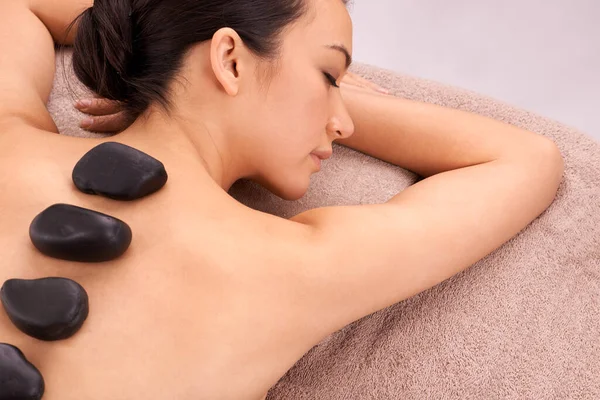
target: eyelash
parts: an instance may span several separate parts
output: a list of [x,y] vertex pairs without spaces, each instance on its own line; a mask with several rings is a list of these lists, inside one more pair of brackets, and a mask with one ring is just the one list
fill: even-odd
[[330,74],[328,73],[324,73],[324,74],[326,78],[333,87],[339,88],[339,87],[336,82],[335,78]]

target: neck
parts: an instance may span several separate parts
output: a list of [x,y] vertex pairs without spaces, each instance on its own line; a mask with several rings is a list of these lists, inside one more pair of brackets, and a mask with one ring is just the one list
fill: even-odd
[[181,113],[168,116],[163,112],[151,109],[126,130],[115,137],[119,141],[143,151],[147,152],[167,165],[167,169],[175,167],[188,168],[200,168],[199,172],[208,176],[224,190],[228,191],[236,181],[248,175],[244,173],[245,169],[233,155],[233,146],[225,140],[226,136],[219,128],[217,124],[199,120],[202,119]]

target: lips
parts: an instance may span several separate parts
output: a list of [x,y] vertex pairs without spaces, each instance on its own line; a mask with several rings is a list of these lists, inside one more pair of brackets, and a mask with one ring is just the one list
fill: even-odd
[[320,150],[310,153],[318,157],[319,159],[324,160],[330,158],[332,155],[332,150],[331,149],[327,150]]

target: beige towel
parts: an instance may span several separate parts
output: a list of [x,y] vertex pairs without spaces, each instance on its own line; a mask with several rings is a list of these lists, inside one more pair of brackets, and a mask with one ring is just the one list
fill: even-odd
[[[434,399],[600,399],[600,144],[571,128],[474,93],[364,65],[355,65],[352,70],[391,90],[395,95],[466,110],[493,117],[550,137],[559,145],[566,162],[565,179],[552,206],[525,230],[502,247],[464,272],[417,296],[366,317],[331,335],[307,353],[269,392],[268,400]],[[231,190],[232,195],[250,207],[286,217],[321,205],[382,203],[417,180],[412,173],[341,146],[335,146],[333,158],[324,163],[322,172],[314,176],[309,193],[299,201],[289,202],[277,198],[256,185],[241,180]],[[77,93],[82,93],[70,72],[62,70],[62,57],[57,57],[57,76],[49,107],[62,133],[79,136],[90,136],[76,127],[81,116],[73,107],[64,77]]]

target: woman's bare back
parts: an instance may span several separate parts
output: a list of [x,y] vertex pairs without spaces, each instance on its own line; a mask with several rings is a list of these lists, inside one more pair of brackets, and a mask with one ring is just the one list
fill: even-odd
[[[234,200],[210,178],[197,159],[146,145],[143,137],[135,147],[163,161],[170,179],[158,193],[134,202],[120,202],[77,192],[71,180],[72,169],[80,158],[100,141],[57,136],[16,122],[14,126],[0,125],[0,239],[0,279],[58,276],[73,279],[88,291],[91,313],[80,331],[68,340],[47,343],[32,339],[16,329],[5,315],[0,316],[0,340],[18,347],[43,375],[48,385],[44,399],[127,399],[143,397],[149,399],[260,399],[310,348],[331,333],[363,317],[426,290],[473,264],[507,241],[543,212],[553,200],[564,168],[555,144],[539,139],[518,155],[433,176],[413,185],[384,204],[319,208],[299,214],[288,220],[251,210]],[[100,264],[78,264],[50,259],[36,252],[27,234],[30,223],[38,213],[55,203],[66,203],[103,212],[127,222],[134,233],[129,250],[116,261]]]
[[[327,335],[360,318],[429,288],[470,266],[517,234],[552,203],[565,166],[555,144],[532,133],[466,113],[343,89],[339,91],[322,79],[309,79],[301,67],[281,84],[272,104],[282,104],[281,126],[297,125],[298,132],[305,132],[310,111],[282,100],[291,93],[317,113],[313,136],[299,141],[300,149],[276,128],[271,137],[286,145],[290,155],[302,152],[301,167],[293,163],[273,164],[279,173],[293,167],[303,186],[316,164],[309,154],[318,145],[316,133],[327,129],[327,137],[319,136],[321,145],[343,137],[328,123],[343,117],[347,139],[353,120],[357,131],[345,144],[365,153],[419,173],[427,177],[383,204],[316,208],[286,220],[248,209],[228,196],[200,162],[199,145],[182,152],[168,131],[152,140],[140,129],[136,147],[163,161],[169,174],[169,183],[155,195],[129,204],[78,193],[71,181],[71,171],[79,159],[100,141],[61,137],[45,107],[54,74],[53,38],[64,37],[64,27],[74,19],[75,2],[65,0],[62,7],[48,1],[18,1],[1,3],[0,46],[6,56],[1,64],[0,126],[0,279],[60,276],[78,281],[89,293],[90,314],[81,330],[68,340],[41,343],[16,329],[4,313],[0,313],[0,341],[17,346],[45,377],[45,400],[96,399],[259,399],[303,354]],[[125,255],[115,261],[101,264],[79,264],[49,259],[35,250],[28,236],[28,227],[36,215],[55,203],[68,203],[106,213],[125,221],[133,230],[133,242]],[[254,121],[255,97],[247,97],[247,123],[263,128],[272,125],[266,120]],[[344,10],[337,35],[349,42],[349,20]],[[211,92],[237,111],[241,102],[219,90]],[[289,82],[301,82],[302,96],[289,90]],[[237,124],[237,137],[249,137],[245,123]],[[327,32],[332,25],[328,14],[318,13]],[[275,144],[264,159],[277,156],[281,149]],[[305,42],[306,36],[299,31],[292,44]],[[188,116],[197,118],[198,104],[192,104]],[[321,51],[321,34],[315,34],[314,47]],[[37,50],[24,52],[24,41]],[[170,131],[172,120],[166,120],[163,130]],[[292,184],[290,176],[283,174],[281,180]],[[213,118],[210,106],[203,117]],[[263,107],[267,116],[275,113],[268,107]],[[187,125],[207,123],[201,118]],[[210,149],[212,137],[204,136]],[[331,108],[330,116],[319,112]],[[243,152],[229,154],[239,159]]]
[[[46,382],[45,399],[218,399],[259,399],[307,351],[321,339],[324,333],[313,329],[286,303],[286,295],[301,286],[294,284],[293,266],[267,262],[266,237],[272,234],[274,247],[287,235],[290,247],[296,234],[299,243],[304,232],[301,224],[258,213],[242,206],[192,168],[183,169],[164,161],[170,178],[165,187],[154,195],[134,202],[122,202],[79,193],[71,181],[72,169],[83,154],[100,142],[92,139],[78,139],[38,132],[23,132],[18,135],[4,134],[0,148],[0,186],[4,189],[0,201],[0,281],[15,278],[31,279],[55,276],[73,279],[84,287],[89,295],[90,313],[81,330],[65,341],[45,342],[27,336],[15,327],[4,312],[0,314],[0,341],[17,346],[41,372]],[[76,263],[52,259],[41,254],[34,248],[28,235],[30,223],[42,210],[55,203],[67,203],[109,214],[125,221],[133,230],[133,241],[127,252],[115,261],[98,264]]]

